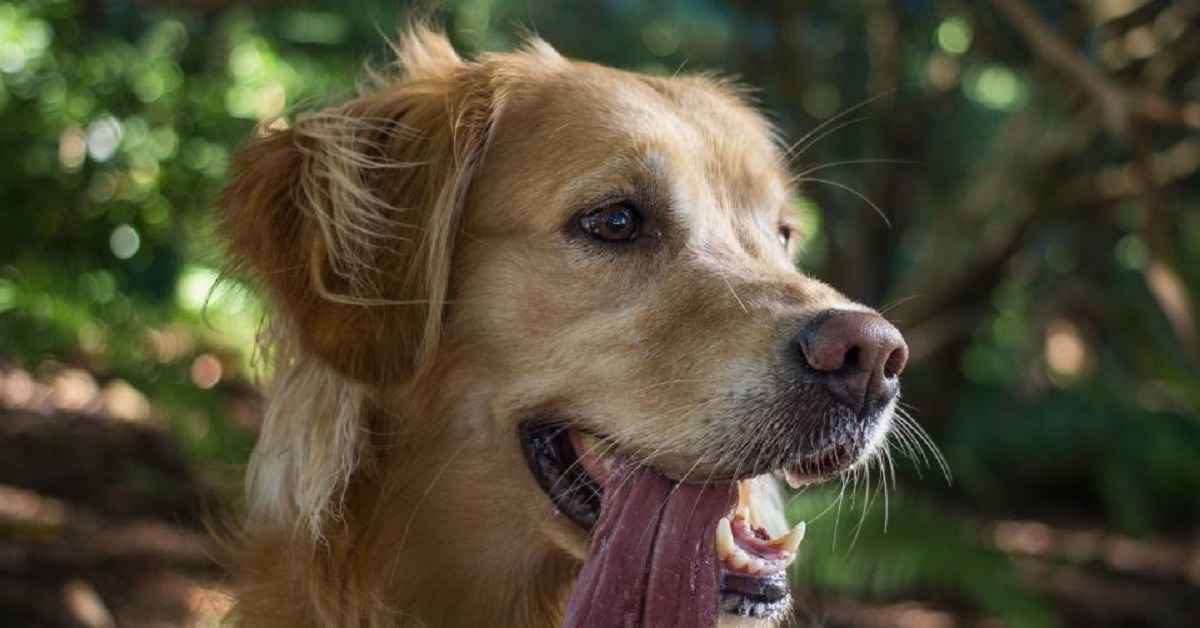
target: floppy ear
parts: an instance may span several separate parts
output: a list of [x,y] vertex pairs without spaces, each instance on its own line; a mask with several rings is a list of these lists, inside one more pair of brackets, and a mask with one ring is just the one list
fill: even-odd
[[489,81],[480,66],[463,62],[444,37],[426,29],[415,29],[395,47],[401,78],[373,75],[374,88],[337,108],[298,118],[292,129],[269,133],[245,149],[236,160],[237,177],[223,197],[225,235],[233,262],[264,284],[276,310],[295,331],[302,348],[348,377],[367,383],[390,383],[404,378],[428,363],[438,340],[454,241],[466,192],[485,145],[497,103]]

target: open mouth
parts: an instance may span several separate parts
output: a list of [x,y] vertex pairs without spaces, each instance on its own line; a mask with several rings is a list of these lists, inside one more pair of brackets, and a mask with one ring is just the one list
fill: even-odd
[[[742,617],[767,619],[781,616],[790,607],[790,588],[786,570],[796,560],[806,525],[802,522],[785,533],[773,538],[763,527],[752,507],[750,478],[713,483],[729,487],[726,505],[718,507],[714,528],[705,542],[719,567],[719,586],[716,602],[720,612]],[[616,465],[627,459],[609,443],[585,433],[559,425],[530,423],[521,427],[521,438],[527,459],[534,476],[557,510],[586,531],[592,532],[600,520],[606,485]],[[777,471],[793,488],[821,482],[852,466],[861,453],[854,445],[840,444],[801,458]],[[669,544],[697,541],[671,538]]]

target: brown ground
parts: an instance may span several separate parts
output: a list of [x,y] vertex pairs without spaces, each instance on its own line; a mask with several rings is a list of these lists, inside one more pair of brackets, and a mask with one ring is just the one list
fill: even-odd
[[176,443],[138,394],[126,385],[100,387],[82,371],[72,370],[43,383],[23,372],[0,364],[0,616],[3,626],[215,626],[229,603],[220,586],[222,574],[215,560],[216,548],[203,524],[216,502],[214,493],[187,462]]

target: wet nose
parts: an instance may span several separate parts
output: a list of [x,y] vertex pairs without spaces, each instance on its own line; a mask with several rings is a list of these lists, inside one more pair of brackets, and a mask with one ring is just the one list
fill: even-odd
[[831,393],[857,413],[873,410],[887,403],[898,394],[898,376],[905,366],[908,356],[908,349],[900,332],[890,323],[876,313],[836,310],[828,310],[816,316],[800,333],[799,342],[804,359],[809,368],[821,374]]

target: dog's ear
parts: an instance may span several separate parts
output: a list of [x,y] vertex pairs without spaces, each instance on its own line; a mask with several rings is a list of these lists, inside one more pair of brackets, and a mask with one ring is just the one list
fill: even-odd
[[499,102],[482,65],[462,61],[445,38],[427,29],[414,29],[396,45],[398,76],[371,74],[373,86],[355,99],[331,110],[298,118],[291,129],[267,133],[243,151],[236,161],[237,177],[223,197],[224,233],[234,265],[245,270],[265,286],[276,309],[296,332],[303,348],[345,375],[368,384],[399,381],[429,362],[439,336],[452,252],[466,190],[483,151]]

